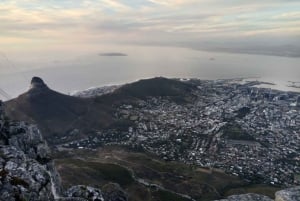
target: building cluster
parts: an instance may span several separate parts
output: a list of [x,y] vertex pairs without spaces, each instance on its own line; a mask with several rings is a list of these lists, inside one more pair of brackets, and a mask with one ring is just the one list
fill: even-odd
[[150,97],[133,105],[121,105],[115,115],[118,120],[124,124],[122,128],[102,130],[95,133],[87,138],[64,145],[65,147],[80,148],[95,148],[101,145],[120,145],[156,154],[165,160],[174,160],[199,166],[222,169],[226,172],[240,177],[253,183],[262,182],[275,185],[288,186],[299,184],[300,166],[300,94],[295,92],[286,92],[256,87],[257,82],[249,82],[245,84],[236,83],[232,80],[205,81],[201,80],[188,80],[199,86],[192,92],[196,100],[191,102],[177,103],[169,97]]

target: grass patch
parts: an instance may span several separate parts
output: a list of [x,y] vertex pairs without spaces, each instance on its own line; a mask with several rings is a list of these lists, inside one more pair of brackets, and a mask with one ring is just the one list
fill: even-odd
[[223,133],[222,137],[224,137],[228,139],[235,140],[256,141],[255,140],[255,138],[253,137],[248,133],[242,129],[239,125],[235,124],[227,124],[229,125],[225,125],[222,129],[223,129]]
[[79,185],[79,184],[90,185],[94,185],[101,186],[109,182],[115,182],[119,184],[123,187],[125,187],[133,183],[134,181],[130,173],[127,169],[115,164],[109,164],[97,162],[90,162],[84,161],[77,159],[66,159],[64,160],[57,160],[56,162],[59,168],[58,169],[62,177],[63,182],[67,181],[64,186]]
[[232,186],[240,186],[246,184],[237,177],[235,177],[228,175],[221,171],[215,170],[206,169],[202,169],[196,166],[192,165],[187,165],[182,163],[176,162],[168,162],[160,160],[154,157],[151,157],[145,154],[137,153],[127,153],[126,156],[123,151],[122,155],[117,156],[122,157],[129,163],[126,165],[134,164],[132,167],[138,177],[145,178],[150,181],[154,183],[159,184],[163,186],[167,189],[183,194],[189,195],[195,199],[203,201],[217,199],[221,197],[222,191],[225,188],[229,188]]
[[175,194],[167,191],[158,190],[158,191],[153,192],[152,195],[155,199],[155,200],[160,201],[191,201],[191,200]]
[[[73,158],[60,159],[56,159],[56,166],[62,178],[63,185],[66,186],[66,184],[75,185],[80,184],[96,186],[102,186],[109,182],[119,183],[128,194],[131,201],[164,201],[189,200],[170,192],[172,191],[190,196],[197,201],[207,201],[220,199],[229,195],[244,193],[254,193],[263,194],[271,197],[278,188],[265,185],[256,185],[246,186],[247,184],[239,178],[227,174],[220,170],[216,169],[199,168],[198,166],[188,165],[178,162],[167,162],[156,157],[150,154],[135,152],[126,149],[115,147],[104,147],[95,152],[89,152],[82,150],[73,150],[73,154],[68,155]],[[138,183],[134,181],[130,173],[127,168],[131,169],[137,177],[143,179],[149,183],[159,185],[171,191],[165,191],[150,188]],[[81,161],[78,157],[84,158]]]

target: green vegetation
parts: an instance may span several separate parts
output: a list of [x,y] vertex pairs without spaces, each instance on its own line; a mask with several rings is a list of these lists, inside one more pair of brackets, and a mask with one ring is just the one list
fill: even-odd
[[[134,153],[129,155],[126,158],[126,160],[134,162],[140,164],[144,166],[155,170],[159,172],[176,172],[176,170],[177,170],[181,171],[185,169],[181,168],[187,165],[180,166],[181,164],[173,162],[167,162],[161,161],[153,157],[148,156],[145,154]],[[178,167],[179,166],[181,167]]]
[[129,185],[133,183],[133,179],[130,173],[127,169],[115,164],[105,164],[97,162],[89,162],[77,159],[66,159],[64,160],[57,160],[56,162],[62,173],[63,184],[65,188],[72,185],[86,184],[87,185],[99,185],[101,186],[109,182],[115,182],[119,184],[124,187]]
[[[56,160],[56,165],[62,176],[63,184],[66,187],[78,184],[89,184],[102,186],[108,182],[113,182],[120,183],[135,200],[142,200],[136,198],[136,188],[147,188],[146,186],[133,182],[131,177],[124,178],[124,175],[130,175],[127,169],[132,170],[137,177],[143,179],[149,183],[161,186],[170,191],[164,192],[158,192],[148,187],[148,192],[149,201],[160,200],[168,200],[169,195],[184,199],[173,192],[189,195],[198,200],[210,200],[220,198],[220,190],[229,185],[241,185],[244,183],[236,177],[229,176],[222,172],[212,171],[205,169],[199,169],[198,167],[177,162],[168,162],[161,160],[154,156],[143,153],[134,152],[114,147],[101,149],[98,153],[89,152],[82,150],[74,150],[73,156],[64,154],[68,159],[61,158]],[[125,172],[116,170],[110,166],[117,163],[117,169],[125,167]],[[84,157],[86,160],[73,159],[71,157]],[[108,163],[108,167],[104,166]],[[147,191],[143,190],[146,194]]]
[[246,107],[244,107],[240,108],[237,112],[236,110],[237,115],[236,116],[237,118],[241,118],[241,119],[245,117],[246,115],[250,113],[251,109],[250,111],[250,108]]
[[226,139],[237,140],[254,141],[255,141],[255,138],[253,137],[242,129],[239,125],[233,124],[228,124],[223,127],[223,137],[228,138]]
[[[205,201],[219,199],[238,193],[254,193],[263,194],[271,197],[278,188],[265,185],[249,185],[237,177],[229,175],[218,169],[200,168],[197,166],[184,164],[177,162],[168,162],[161,160],[155,156],[146,153],[134,152],[124,148],[114,146],[112,147],[106,147],[102,148],[97,151],[79,150],[74,150],[68,154],[64,153],[60,155],[56,154],[61,159],[56,159],[56,166],[62,177],[62,182],[64,187],[69,187],[70,185],[87,184],[101,187],[109,182],[115,182],[120,184],[128,194],[131,201],[172,201],[181,200],[186,201],[188,199],[171,192],[187,195],[198,201]],[[130,171],[134,173],[135,177],[142,179],[148,183],[157,185],[163,188],[152,188],[144,185],[134,180]]]
[[153,192],[152,194],[155,199],[155,200],[160,201],[189,201],[191,200],[180,196],[167,191],[158,190],[158,191]]

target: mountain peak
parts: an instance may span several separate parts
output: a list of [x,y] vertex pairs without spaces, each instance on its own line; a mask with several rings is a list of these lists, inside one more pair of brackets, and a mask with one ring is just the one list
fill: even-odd
[[44,81],[39,77],[33,77],[31,81],[31,88],[43,88],[48,86],[44,83]]

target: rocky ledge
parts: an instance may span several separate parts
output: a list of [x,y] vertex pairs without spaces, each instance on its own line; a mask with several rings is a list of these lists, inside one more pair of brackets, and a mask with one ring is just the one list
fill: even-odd
[[0,101],[0,200],[12,201],[19,200],[55,200],[51,190],[51,176],[48,171],[46,164],[51,160],[49,148],[43,139],[38,129],[34,126],[19,122],[14,122],[6,120],[4,117],[2,109],[2,104]]
[[275,194],[276,198],[275,201],[300,201],[300,186],[298,187],[296,187],[284,190],[279,191]]
[[118,185],[114,185],[110,188],[110,191],[102,191],[99,189],[87,186],[75,186],[62,193],[60,189],[59,176],[54,168],[49,149],[40,132],[36,126],[21,122],[14,122],[6,119],[3,112],[2,102],[0,100],[0,200],[11,201],[52,201],[56,200],[85,201],[127,201],[127,195],[120,189]]
[[[300,201],[300,187],[293,187],[295,188],[291,188],[279,191],[275,193],[275,201],[295,201]],[[226,199],[218,200],[219,201],[274,201],[270,198],[266,196],[255,194],[253,194],[249,193],[251,194],[234,195],[230,196]]]
[[234,195],[230,196],[226,199],[218,200],[221,201],[273,201],[273,200],[266,196],[254,194],[250,193],[251,194]]

